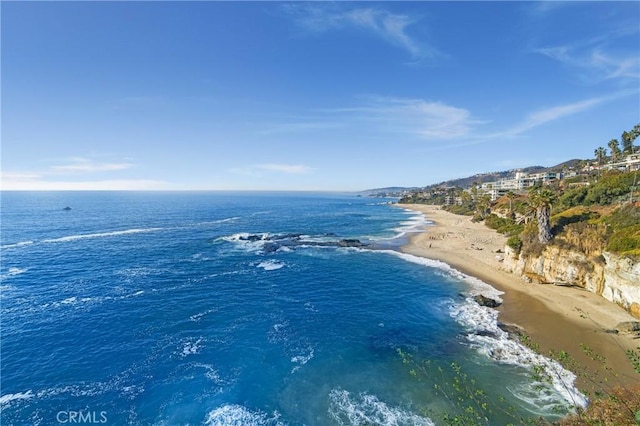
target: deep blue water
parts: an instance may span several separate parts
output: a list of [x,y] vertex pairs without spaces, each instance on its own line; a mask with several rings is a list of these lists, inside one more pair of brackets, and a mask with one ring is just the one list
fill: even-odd
[[[525,359],[534,357],[499,332],[494,312],[471,303],[465,295],[492,289],[441,264],[397,253],[407,234],[425,225],[424,218],[380,200],[347,195],[308,193],[251,193],[3,192],[1,202],[1,368],[0,419],[3,425],[93,423],[107,424],[314,425],[355,424],[436,424],[452,407],[432,389],[437,377],[413,377],[398,354],[398,349],[418,360],[430,360],[443,367],[458,362],[482,387],[504,396],[522,416],[552,415],[566,406],[561,385],[533,383]],[[356,238],[368,245],[363,248],[337,247],[337,241]],[[491,425],[507,421],[497,414]]]

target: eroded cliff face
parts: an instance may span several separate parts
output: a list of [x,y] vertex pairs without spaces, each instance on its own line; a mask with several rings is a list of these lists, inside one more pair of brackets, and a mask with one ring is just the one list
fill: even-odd
[[558,247],[551,245],[545,248],[540,255],[516,255],[510,247],[505,248],[504,268],[508,271],[523,276],[523,279],[543,283],[551,283],[559,285],[572,285],[580,287],[600,295],[624,308],[634,316],[640,319],[640,263],[629,258],[605,252],[600,256],[588,256],[582,252]]
[[628,310],[633,316],[640,319],[640,262],[634,261],[628,257],[623,257],[604,252],[603,257],[605,258],[604,277],[604,284],[602,296],[609,300],[614,302]]

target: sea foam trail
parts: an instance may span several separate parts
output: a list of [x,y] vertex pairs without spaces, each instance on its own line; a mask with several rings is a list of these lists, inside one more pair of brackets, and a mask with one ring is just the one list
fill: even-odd
[[159,231],[164,228],[143,228],[139,229],[131,229],[119,231],[104,232],[100,233],[82,234],[67,236],[58,238],[48,239],[42,240],[43,243],[50,243],[67,242],[79,240],[83,239],[98,238],[117,236],[133,234],[153,232]]
[[34,241],[28,240],[30,241],[24,241],[12,244],[8,244],[0,246],[0,249],[4,250],[6,249],[10,249],[22,247],[34,244]]
[[14,249],[29,246],[38,243],[59,243],[70,242],[78,240],[109,237],[133,234],[156,232],[164,229],[162,228],[135,228],[133,229],[96,233],[71,235],[62,237],[46,239],[39,241],[32,241],[32,240],[20,242],[13,244],[9,244],[0,246],[1,250],[10,249]]
[[31,390],[30,390],[26,392],[21,392],[13,394],[8,394],[0,396],[0,408],[4,405],[9,404],[14,401],[34,398],[35,396]]

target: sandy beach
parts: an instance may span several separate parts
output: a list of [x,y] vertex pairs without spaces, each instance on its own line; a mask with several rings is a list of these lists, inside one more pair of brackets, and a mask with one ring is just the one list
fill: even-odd
[[[618,385],[640,383],[640,376],[633,369],[626,355],[626,350],[640,348],[640,340],[629,335],[606,333],[620,322],[637,320],[622,308],[593,293],[581,289],[544,284],[526,283],[520,277],[503,270],[501,260],[505,253],[497,253],[498,249],[503,251],[507,238],[481,223],[473,223],[470,217],[457,215],[441,210],[439,206],[401,204],[400,207],[424,213],[427,219],[433,222],[422,232],[412,236],[409,243],[401,249],[406,253],[442,261],[468,275],[476,277],[504,292],[503,303],[498,309],[500,322],[519,326],[539,345],[542,352],[547,354],[549,350],[568,352],[584,370],[578,374],[578,386],[585,391],[593,390],[593,380],[604,383],[606,387]],[[606,359],[606,368],[590,359],[580,345],[585,345]]]

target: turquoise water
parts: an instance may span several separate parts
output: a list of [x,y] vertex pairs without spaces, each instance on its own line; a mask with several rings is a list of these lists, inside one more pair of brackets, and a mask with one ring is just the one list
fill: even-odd
[[[523,416],[551,415],[566,411],[572,398],[582,398],[572,387],[572,375],[561,370],[565,382],[533,383],[530,372],[531,364],[547,362],[508,339],[497,327],[495,311],[472,304],[468,296],[480,292],[499,297],[496,291],[437,262],[398,253],[397,249],[410,233],[428,224],[424,217],[387,204],[387,200],[361,198],[350,195],[309,193],[89,193],[77,192],[22,193],[4,192],[2,196],[1,374],[0,419],[3,425],[80,423],[121,424],[297,425],[376,424],[404,425],[440,423],[444,413],[454,412],[447,399],[432,390],[439,377],[413,377],[398,354],[398,349],[417,360],[428,360],[445,368],[455,362],[492,394],[501,395]],[[340,247],[340,240],[359,239],[365,247]],[[489,424],[501,424],[507,420],[495,413]]]

